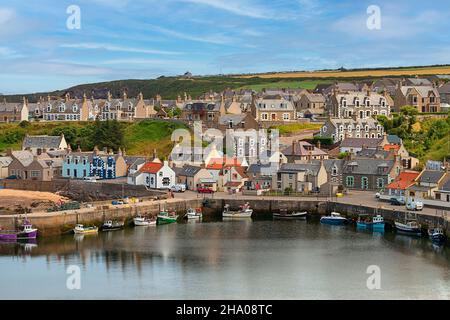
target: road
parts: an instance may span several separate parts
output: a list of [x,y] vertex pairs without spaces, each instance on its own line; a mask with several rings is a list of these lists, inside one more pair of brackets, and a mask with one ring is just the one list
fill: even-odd
[[[185,191],[187,192],[174,194],[175,199],[186,199],[202,198],[227,199],[234,199],[238,198],[244,200],[287,200],[310,201],[315,201],[320,200],[325,201],[330,200],[330,197],[309,197],[287,196],[249,196],[240,194],[240,193],[231,195],[224,192],[218,192],[213,195],[207,194],[200,194],[190,191]],[[395,211],[408,212],[404,206],[394,206],[387,202],[376,199],[373,193],[360,191],[352,191],[341,198],[332,197],[332,201],[340,203],[346,203],[354,205],[367,206],[375,208],[395,210]],[[431,216],[439,216],[446,215],[448,220],[450,217],[450,213],[442,210],[428,207],[426,207],[419,213]]]

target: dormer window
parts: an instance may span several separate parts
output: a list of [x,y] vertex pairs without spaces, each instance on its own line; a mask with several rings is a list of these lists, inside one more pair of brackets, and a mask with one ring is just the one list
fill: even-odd
[[78,112],[78,106],[76,105],[74,105],[72,109],[74,113]]
[[61,104],[59,107],[59,112],[65,112],[65,104]]
[[51,106],[50,103],[47,107],[47,112],[51,112]]
[[360,103],[359,99],[356,99],[355,102],[356,107],[360,107]]
[[386,101],[383,99],[381,99],[381,105],[382,107],[386,107]]
[[133,106],[132,106],[131,102],[128,106],[128,111],[132,111]]
[[347,107],[347,103],[346,99],[343,99],[342,101],[342,105],[343,107]]

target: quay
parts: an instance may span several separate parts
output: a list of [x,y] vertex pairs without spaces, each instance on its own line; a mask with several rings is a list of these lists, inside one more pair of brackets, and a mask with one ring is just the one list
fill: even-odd
[[[241,196],[218,193],[213,196],[201,196],[193,192],[179,193],[173,198],[162,200],[145,201],[133,204],[116,205],[101,203],[90,208],[55,212],[35,212],[26,215],[39,230],[40,236],[47,236],[58,235],[70,232],[77,223],[88,225],[94,224],[99,225],[105,220],[112,219],[124,220],[129,223],[133,217],[140,214],[155,216],[163,209],[177,212],[181,216],[189,208],[203,207],[205,217],[216,217],[220,219],[223,208],[226,203],[236,208],[247,201],[254,210],[254,219],[260,219],[271,218],[271,213],[284,209],[291,211],[306,211],[312,215],[318,217],[336,211],[351,219],[356,217],[360,214],[376,215],[381,213],[387,223],[392,224],[397,219],[403,219],[408,211],[403,207],[395,207],[383,202],[379,202],[374,199],[364,199],[362,194],[356,193],[340,198],[294,197],[268,196]],[[449,223],[449,218],[446,211],[427,208],[426,210],[417,212],[408,212],[424,227],[440,225],[450,234]],[[0,215],[0,225],[4,228],[14,228],[24,216],[23,215]]]

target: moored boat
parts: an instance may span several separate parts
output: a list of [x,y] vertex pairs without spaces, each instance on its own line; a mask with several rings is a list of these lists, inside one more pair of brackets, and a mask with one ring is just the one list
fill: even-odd
[[444,243],[446,239],[445,234],[443,228],[439,228],[432,228],[428,229],[428,234],[432,242],[436,244],[440,244]]
[[384,231],[385,227],[384,219],[382,215],[378,215],[371,217],[367,216],[369,215],[362,214],[358,216],[357,224],[357,228],[364,229],[371,229],[375,231]]
[[170,213],[166,211],[161,211],[157,217],[157,223],[158,225],[174,223],[177,222],[178,216],[175,212],[170,212]]
[[102,231],[113,231],[123,229],[125,224],[123,221],[109,220],[104,222],[101,228]]
[[138,217],[133,218],[133,222],[135,226],[147,226],[156,225],[157,222],[156,219],[151,219],[147,217],[140,216],[136,216]]
[[90,234],[97,234],[98,232],[98,227],[94,226],[86,227],[85,226],[81,224],[77,224],[73,230],[75,234],[81,234],[85,235]]
[[186,213],[184,217],[184,218],[191,219],[201,219],[202,217],[202,212],[201,208],[193,209],[194,208],[189,208]]
[[342,225],[348,222],[348,221],[346,218],[342,217],[340,213],[334,212],[332,212],[329,216],[325,216],[321,217],[320,222],[325,224],[338,225]]
[[307,216],[307,212],[289,212],[285,209],[280,209],[280,212],[278,213],[273,213],[273,218],[278,219],[294,219],[305,220]]
[[241,206],[240,206],[239,210],[235,211],[230,210],[230,208],[229,204],[224,205],[223,218],[250,218],[252,215],[253,211],[250,207],[248,202]]
[[38,233],[38,229],[32,227],[32,224],[26,219],[25,219],[20,229],[16,230],[1,230],[0,228],[0,240],[7,241],[25,240],[30,239],[36,239]]
[[402,233],[413,235],[421,235],[421,225],[416,222],[418,221],[412,220],[408,220],[403,223],[404,222],[395,221],[395,226],[396,230]]

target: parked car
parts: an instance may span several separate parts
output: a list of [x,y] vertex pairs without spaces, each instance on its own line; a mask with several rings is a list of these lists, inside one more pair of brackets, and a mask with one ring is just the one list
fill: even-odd
[[124,201],[120,200],[114,200],[113,202],[112,200],[112,205],[123,205],[124,203]]
[[379,193],[378,191],[375,195],[375,198],[378,199],[381,197],[380,191]]
[[94,177],[85,177],[82,179],[88,182],[97,182],[97,179]]
[[423,210],[424,206],[423,202],[419,201],[409,201],[406,205],[406,207],[408,210],[419,211]]
[[401,206],[405,204],[404,202],[397,198],[391,198],[390,200],[390,204],[392,205]]
[[174,185],[170,187],[170,191],[175,192],[185,192],[186,190],[186,186],[183,184],[177,184],[175,185]]
[[207,193],[211,194],[215,192],[212,189],[208,188],[201,187],[197,189],[197,192],[200,193]]

